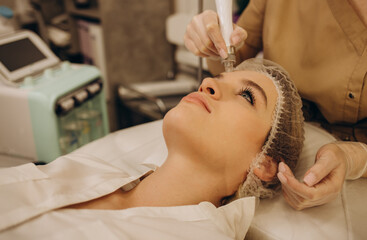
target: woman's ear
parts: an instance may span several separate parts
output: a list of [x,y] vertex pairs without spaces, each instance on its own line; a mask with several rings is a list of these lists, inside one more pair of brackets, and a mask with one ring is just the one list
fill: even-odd
[[276,175],[278,170],[278,164],[276,160],[269,156],[265,155],[265,160],[260,163],[259,167],[255,167],[253,171],[256,176],[263,181],[268,181],[266,182],[273,180],[273,179]]

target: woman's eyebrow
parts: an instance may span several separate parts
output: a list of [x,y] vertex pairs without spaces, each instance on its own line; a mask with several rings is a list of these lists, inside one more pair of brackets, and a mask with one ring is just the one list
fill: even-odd
[[266,106],[267,106],[267,96],[263,88],[260,86],[255,82],[251,80],[247,79],[242,79],[242,83],[245,85],[250,86],[256,89],[260,92],[260,94],[264,101]]

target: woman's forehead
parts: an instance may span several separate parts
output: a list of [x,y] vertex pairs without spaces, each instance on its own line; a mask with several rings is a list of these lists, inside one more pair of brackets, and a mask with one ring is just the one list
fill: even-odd
[[[246,77],[250,78],[255,81],[269,82],[273,83],[273,81],[268,74],[256,71],[250,70],[237,70],[231,73],[235,74],[236,78]],[[230,72],[229,74],[231,74]]]

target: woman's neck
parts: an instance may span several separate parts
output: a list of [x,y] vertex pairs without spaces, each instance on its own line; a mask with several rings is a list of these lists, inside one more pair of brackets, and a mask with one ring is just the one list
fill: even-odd
[[205,169],[200,169],[199,164],[192,164],[196,161],[188,161],[182,157],[178,156],[173,157],[169,156],[163,165],[153,173],[147,177],[133,189],[122,196],[124,198],[121,202],[128,205],[125,207],[152,206],[172,206],[197,204],[203,201],[209,201],[218,206],[219,206],[223,194],[221,180],[210,174],[209,175]]
[[222,198],[225,194],[226,188],[225,181],[219,177],[209,172],[206,165],[198,164],[201,161],[196,161],[192,158],[184,157],[178,153],[175,156],[169,155],[163,165],[144,179],[134,188],[127,192],[121,191],[120,189],[110,194],[97,199],[69,206],[66,208],[89,209],[125,209],[134,207],[161,206],[173,206],[197,204],[203,201],[208,201],[219,207]]

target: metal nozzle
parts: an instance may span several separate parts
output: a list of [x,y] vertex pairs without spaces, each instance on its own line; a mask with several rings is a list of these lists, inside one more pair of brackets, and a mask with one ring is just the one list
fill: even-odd
[[234,69],[235,61],[236,63],[235,48],[233,46],[229,46],[228,48],[227,46],[228,52],[228,57],[226,59],[222,59],[222,64],[224,65],[225,71],[226,72],[232,72]]

